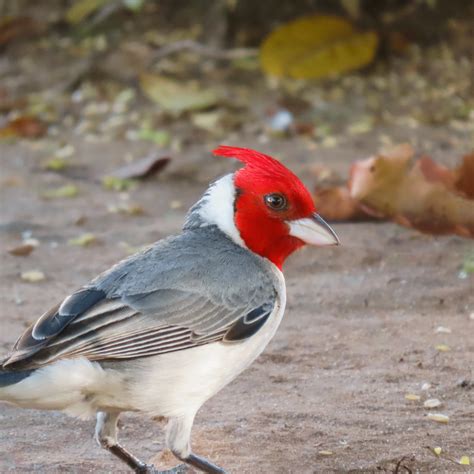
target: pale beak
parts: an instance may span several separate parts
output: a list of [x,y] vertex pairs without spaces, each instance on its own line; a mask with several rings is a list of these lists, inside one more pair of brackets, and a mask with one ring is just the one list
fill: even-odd
[[340,241],[333,229],[317,214],[313,214],[310,218],[305,218],[294,220],[286,221],[290,228],[290,235],[300,239],[307,244],[318,246],[339,245]]

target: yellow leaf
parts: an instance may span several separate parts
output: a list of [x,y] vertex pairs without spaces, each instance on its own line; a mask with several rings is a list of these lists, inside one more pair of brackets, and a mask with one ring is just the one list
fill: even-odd
[[449,352],[451,349],[448,345],[444,344],[439,344],[434,347],[440,352]]
[[334,454],[332,451],[326,450],[323,450],[319,451],[319,454],[323,456],[330,456]]
[[72,5],[66,13],[66,19],[69,23],[73,24],[77,24],[79,23],[88,16],[110,1],[111,0],[81,0],[77,1],[74,1]]
[[91,233],[85,233],[76,238],[71,239],[67,242],[71,245],[78,246],[84,246],[82,247],[88,246],[97,242],[97,239],[95,235]]
[[441,452],[442,452],[442,448],[440,447],[436,447],[434,448],[433,449],[434,453],[438,456],[440,456]]
[[65,169],[67,167],[68,163],[64,158],[57,157],[53,157],[45,162],[43,166],[44,169],[52,171],[61,171]]
[[459,464],[464,465],[470,465],[470,458],[467,456],[462,456],[459,461]]
[[187,111],[206,109],[216,104],[218,100],[218,94],[213,90],[208,88],[206,89],[201,88],[194,82],[182,82],[154,74],[142,74],[140,78],[140,86],[147,97],[162,107],[164,111],[177,114]]
[[31,271],[26,271],[21,273],[21,279],[25,281],[30,283],[34,283],[39,282],[45,280],[45,276],[43,272],[39,270],[29,270]]
[[405,400],[415,401],[419,401],[420,400],[420,396],[415,394],[409,393],[405,394]]
[[79,191],[76,185],[70,184],[58,188],[49,190],[44,192],[41,196],[47,199],[64,198],[71,198],[77,196]]
[[378,43],[378,35],[374,32],[359,32],[344,18],[333,16],[316,15],[298,19],[282,26],[273,31],[264,41],[261,46],[260,53],[261,65],[267,75],[281,77],[285,76],[300,79],[320,78],[339,74],[363,67],[371,63],[375,55]]
[[102,184],[105,189],[120,192],[129,190],[136,186],[136,182],[130,179],[124,179],[113,176],[105,176],[102,180]]
[[435,413],[431,414],[431,413],[427,415],[427,418],[433,421],[435,421],[439,423],[448,423],[449,421],[449,416],[443,414]]

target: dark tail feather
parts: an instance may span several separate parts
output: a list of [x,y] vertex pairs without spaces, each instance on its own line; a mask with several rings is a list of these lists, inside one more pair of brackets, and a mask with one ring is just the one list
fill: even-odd
[[10,371],[4,370],[0,368],[0,388],[15,384],[26,378],[31,375],[34,370],[15,371]]

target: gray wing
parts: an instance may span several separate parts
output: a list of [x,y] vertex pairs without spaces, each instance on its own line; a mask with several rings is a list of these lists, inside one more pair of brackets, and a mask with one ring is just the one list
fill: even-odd
[[277,303],[276,277],[263,260],[238,247],[230,241],[207,231],[205,237],[215,241],[211,247],[202,245],[202,232],[161,242],[144,252],[126,260],[99,277],[88,286],[75,293],[44,315],[21,336],[4,366],[39,366],[58,359],[83,356],[91,360],[122,359],[145,357],[188,348],[216,341],[237,341],[251,336],[263,325]]

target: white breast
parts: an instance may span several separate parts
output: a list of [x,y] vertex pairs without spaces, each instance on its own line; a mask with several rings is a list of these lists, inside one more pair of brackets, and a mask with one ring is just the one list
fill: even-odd
[[207,400],[219,391],[252,363],[265,348],[274,335],[281,321],[284,312],[286,301],[286,294],[284,278],[281,272],[275,268],[280,282],[279,299],[274,309],[263,327],[254,335],[244,341],[229,343],[216,343],[208,344],[183,351],[179,351],[148,358],[140,363],[143,373],[141,380],[135,379],[130,393],[132,402],[139,410],[162,416],[179,416],[184,413],[198,409]]

